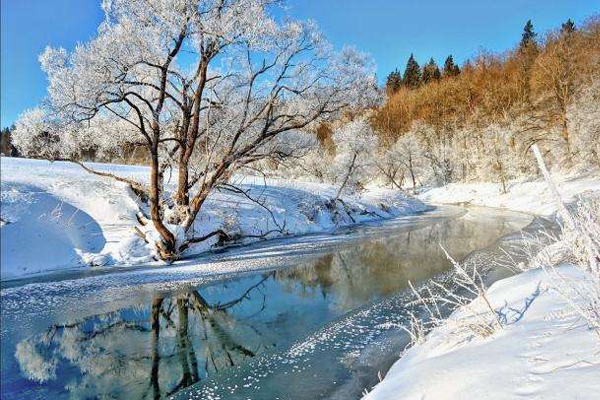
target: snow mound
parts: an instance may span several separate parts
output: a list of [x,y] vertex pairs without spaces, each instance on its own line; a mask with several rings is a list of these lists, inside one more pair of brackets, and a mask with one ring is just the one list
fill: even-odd
[[[2,266],[1,279],[11,279],[32,274],[82,266],[137,265],[155,262],[156,256],[152,241],[159,239],[151,224],[142,227],[135,216],[147,207],[138,202],[126,185],[85,172],[79,166],[68,163],[26,159],[2,158]],[[214,191],[207,199],[199,216],[190,232],[190,236],[200,237],[220,229],[235,239],[234,244],[243,244],[282,236],[315,233],[329,233],[342,226],[421,212],[429,209],[422,202],[399,191],[373,189],[358,195],[347,195],[333,201],[337,188],[326,184],[240,176],[234,178],[234,184],[244,192]],[[104,164],[93,164],[96,169],[145,182],[149,176],[147,167]],[[189,247],[186,255],[193,255],[212,249],[219,238],[215,237]],[[182,244],[185,235],[180,226],[168,225],[178,238],[178,245]],[[169,191],[175,190],[174,182],[166,181],[165,188]],[[145,234],[145,240],[135,233],[134,226]]]
[[1,256],[0,261],[2,266],[0,275],[2,279],[16,277],[20,275],[43,272],[80,265],[87,261],[88,253],[99,253],[106,243],[101,227],[89,214],[40,188],[33,186],[16,184],[12,184],[2,184],[1,200],[2,206]]
[[[422,201],[441,204],[454,204],[463,203],[481,206],[499,208],[545,216],[550,216],[556,212],[556,204],[545,181],[540,180],[536,181],[512,181],[507,184],[507,192],[503,194],[501,185],[492,183],[452,183],[445,186],[426,190],[418,196]],[[575,200],[577,196],[587,191],[595,191],[600,190],[600,177],[590,175],[577,177],[561,176],[553,176],[558,190],[564,202],[569,203]]]

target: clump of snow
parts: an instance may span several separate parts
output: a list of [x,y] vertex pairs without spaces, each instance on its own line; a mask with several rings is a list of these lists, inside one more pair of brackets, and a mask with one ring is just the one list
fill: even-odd
[[[147,207],[138,201],[125,184],[87,173],[75,164],[26,159],[2,158],[1,204],[2,208],[1,279],[11,279],[27,275],[90,265],[95,266],[151,263],[157,258],[155,242],[160,238],[151,223],[141,226],[136,216]],[[232,182],[247,195],[230,191],[216,191],[209,196],[189,235],[200,237],[221,229],[237,239],[236,245],[279,236],[331,232],[341,226],[424,211],[428,208],[422,202],[399,191],[372,189],[361,194],[345,195],[334,201],[337,188],[332,185],[242,176],[236,176]],[[95,164],[93,168],[128,177],[144,183],[149,175],[146,167],[105,164]],[[217,242],[219,237],[215,236],[210,239],[189,247],[186,251],[188,255],[210,250]],[[167,224],[181,245],[185,239],[185,233],[179,225]],[[174,182],[166,181],[164,186],[169,190],[174,189]],[[134,227],[138,228],[143,235],[136,234]]]

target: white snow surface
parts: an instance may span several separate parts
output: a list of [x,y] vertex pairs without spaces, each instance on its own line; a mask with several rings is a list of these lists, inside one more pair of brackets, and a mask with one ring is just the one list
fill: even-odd
[[[427,190],[419,194],[418,198],[427,203],[448,204],[468,204],[505,209],[545,216],[550,216],[556,212],[557,207],[546,182],[541,179],[532,181],[512,181],[507,183],[507,194],[502,193],[502,185],[495,183],[452,183],[445,186]],[[553,179],[563,201],[569,203],[575,200],[576,196],[590,190],[600,190],[600,176],[589,175],[585,176],[567,176],[553,175]]]
[[[456,329],[459,320],[471,318],[465,309],[459,309],[443,324],[431,332],[423,343],[410,348],[392,367],[383,380],[363,398],[367,400],[392,399],[434,399],[438,400],[449,399],[600,399],[600,342],[597,337],[568,305],[548,284],[550,277],[540,267],[497,282],[488,289],[488,297],[493,307],[503,308],[508,324],[488,337],[476,337],[466,329]],[[571,279],[584,279],[574,266],[560,266],[560,274]]]
[[[135,214],[145,208],[130,191],[125,184],[85,172],[80,166],[71,163],[2,157],[0,162],[1,176],[1,240],[0,279],[8,279],[76,267],[150,263],[154,262],[154,248],[133,233],[133,226],[139,226]],[[332,207],[329,202],[335,195],[337,187],[324,184],[257,177],[235,176],[232,183],[249,193],[252,198],[257,199],[271,212],[242,195],[229,192],[214,192],[209,196],[193,228],[193,235],[202,236],[217,229],[224,229],[228,234],[261,235],[277,228],[268,237],[314,233],[332,232],[338,227],[375,219],[396,217],[426,210],[427,206],[420,201],[399,191],[380,189],[371,189],[358,195],[346,195]],[[89,163],[96,169],[146,182],[149,174],[147,167]],[[190,255],[208,250],[215,245],[216,239],[203,242],[187,250]],[[168,190],[174,189],[174,176],[164,184]],[[248,238],[243,243],[259,240],[255,238]]]
[[[543,268],[536,268],[494,283],[486,292],[493,308],[502,308],[508,324],[488,337],[476,336],[464,327],[473,316],[465,307],[457,309],[447,321],[427,335],[424,341],[406,350],[385,376],[363,399],[370,400],[393,399],[411,400],[478,399],[600,399],[600,340],[562,296],[553,289],[547,271]],[[433,203],[450,204],[462,203],[507,209],[550,217],[557,212],[557,206],[546,183],[542,181],[516,181],[510,183],[506,194],[501,193],[500,185],[489,183],[467,184],[453,184],[425,191],[418,196],[421,200]],[[600,177],[553,177],[563,202],[573,202],[577,196],[586,192],[600,190]],[[568,279],[578,280],[585,279],[575,266],[563,263],[557,270]],[[479,306],[472,302],[471,307]]]

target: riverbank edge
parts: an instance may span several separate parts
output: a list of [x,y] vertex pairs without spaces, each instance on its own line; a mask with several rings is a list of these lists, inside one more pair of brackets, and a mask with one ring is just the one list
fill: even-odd
[[[572,310],[572,305],[559,294],[549,289],[548,274],[545,268],[537,267],[494,282],[485,292],[492,305],[528,305],[509,328],[485,338],[466,339],[456,334],[456,320],[469,319],[473,312],[466,310],[474,303],[459,308],[444,322],[425,337],[424,341],[405,350],[377,386],[366,389],[365,400],[394,399],[421,399],[425,398],[446,399],[485,397],[491,399],[519,398],[525,395],[540,395],[544,398],[558,399],[569,398],[592,398],[600,392],[600,383],[590,384],[589,378],[600,372],[600,360],[590,362],[586,359],[599,345],[592,331],[580,326],[566,333],[559,326],[579,324],[580,319]],[[427,203],[454,205],[475,205],[521,212],[556,221],[558,207],[545,182],[541,181],[513,182],[506,193],[501,193],[497,184],[487,183],[461,185],[455,184],[423,191],[417,197]],[[556,187],[564,203],[573,203],[582,195],[600,193],[600,178],[590,177],[556,177]],[[583,279],[575,267],[567,262],[562,262],[552,268],[573,280]],[[520,354],[527,347],[540,348],[539,354],[528,353]],[[552,337],[542,344],[536,335]],[[572,351],[568,357],[559,351],[566,347]],[[536,304],[534,310],[528,310],[534,300]],[[573,375],[572,371],[577,371],[578,377],[562,375]],[[533,336],[525,339],[523,332]],[[541,251],[558,244],[553,243]],[[539,294],[540,288],[545,288],[543,293]],[[436,376],[435,382],[430,376]],[[539,384],[543,380],[545,385]]]
[[[0,280],[5,281],[63,271],[81,269],[87,266],[102,267],[145,264],[159,266],[164,264],[157,260],[155,247],[135,233],[134,229],[153,231],[152,223],[142,227],[137,223],[139,212],[145,208],[124,185],[89,174],[77,166],[65,162],[4,158],[0,159],[2,170],[2,231]],[[285,237],[293,237],[309,234],[333,234],[341,228],[422,213],[432,209],[418,199],[398,190],[372,188],[359,195],[345,194],[333,201],[338,189],[332,185],[286,180],[264,180],[249,176],[236,178],[236,185],[246,190],[246,195],[228,192],[214,192],[208,198],[198,222],[193,228],[194,235],[199,237],[221,229],[232,237],[240,237],[228,246],[217,246],[217,235],[190,247],[181,255],[184,261],[212,251]],[[146,167],[108,164],[95,164],[96,168],[144,182],[148,175]],[[147,232],[146,238],[154,232]]]

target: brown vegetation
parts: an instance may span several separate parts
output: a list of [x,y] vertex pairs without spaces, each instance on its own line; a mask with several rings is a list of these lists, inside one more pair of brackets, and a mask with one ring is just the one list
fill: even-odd
[[466,125],[483,126],[503,118],[529,115],[530,129],[546,130],[552,125],[559,125],[564,132],[564,139],[568,144],[568,135],[566,131],[566,108],[577,89],[600,72],[600,17],[595,16],[579,29],[572,32],[561,30],[551,31],[535,48],[527,49],[518,48],[499,54],[485,52],[466,62],[458,76],[447,76],[438,81],[431,81],[413,90],[403,86],[390,95],[386,103],[374,116],[373,123],[387,143],[394,141],[408,132],[415,121],[423,122],[440,132],[451,126],[452,130]]

